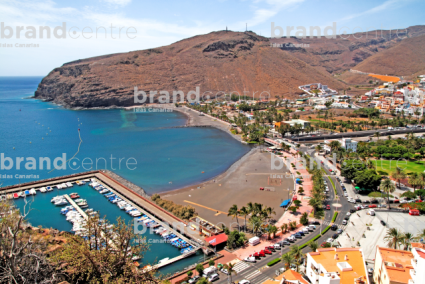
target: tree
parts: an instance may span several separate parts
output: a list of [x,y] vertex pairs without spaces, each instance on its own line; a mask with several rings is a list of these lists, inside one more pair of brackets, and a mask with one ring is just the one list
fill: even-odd
[[305,190],[301,187],[298,191],[299,194],[302,195],[303,195],[304,191]]
[[201,278],[200,277],[196,283],[199,284],[209,284],[210,283],[206,278],[202,277]]
[[304,212],[301,217],[300,220],[300,224],[305,225],[307,225],[309,223],[308,216],[307,212]]
[[295,206],[291,206],[287,209],[291,211],[292,211],[293,214],[295,214],[297,210],[297,207]]
[[26,223],[25,219],[28,213],[25,206],[23,212],[13,209],[11,201],[0,201],[0,283],[55,283],[60,282],[60,270],[56,270],[49,262],[44,252],[48,250],[48,243],[52,240],[48,237],[42,237]]
[[335,151],[339,148],[341,147],[341,143],[339,142],[340,141],[334,140],[329,143],[329,147],[331,148],[331,151]]
[[401,184],[401,180],[405,178],[406,178],[406,174],[405,173],[400,167],[396,167],[396,169],[391,175],[391,177],[397,181],[398,182],[398,186],[400,189]]
[[245,224],[244,227],[246,233],[246,218],[250,213],[247,207],[243,206],[239,211],[239,215],[244,217],[245,221]]
[[402,241],[403,235],[398,229],[394,228],[389,228],[391,229],[388,229],[384,239],[387,243],[387,246],[394,249],[397,249],[397,245]]
[[135,233],[132,227],[126,224],[124,220],[118,218],[116,224],[112,225],[107,221],[101,223],[98,215],[93,216],[89,216],[87,221],[83,228],[85,229],[85,238],[77,235],[70,236],[62,249],[56,251],[51,259],[56,266],[66,265],[67,271],[73,283],[83,281],[87,283],[158,283],[161,281],[156,279],[154,273],[154,269],[148,270],[139,270],[132,260],[133,256],[142,256],[148,250],[149,246],[141,235]]
[[408,182],[413,188],[414,193],[416,191],[416,187],[419,186],[420,186],[421,180],[420,182],[419,176],[416,172],[412,172],[410,176],[409,177]]
[[376,132],[375,134],[374,132],[374,137],[378,138],[378,141],[381,135],[380,132]]
[[297,272],[299,271],[298,269],[300,262],[300,260],[304,255],[300,246],[294,245],[292,247],[291,245],[290,254],[295,258],[296,262],[296,268]]
[[310,242],[309,244],[309,248],[314,252],[316,251],[319,246],[317,242]]
[[196,265],[195,270],[197,271],[199,276],[200,276],[202,275],[204,270],[204,266],[203,265],[199,263],[199,264]]
[[215,265],[215,261],[212,259],[210,259],[208,263],[209,267],[211,267]]
[[295,200],[294,203],[296,207],[300,207],[300,206],[302,202],[299,200]]
[[365,170],[366,168],[365,164],[358,160],[344,160],[344,162],[342,164],[341,171],[341,175],[346,178],[350,180],[353,180],[358,172]]
[[318,152],[320,152],[322,150],[322,146],[319,144],[315,147],[315,151]]
[[375,170],[371,169],[368,169],[357,173],[354,179],[354,181],[359,187],[374,190],[376,190],[380,183],[382,178],[381,176],[377,174]]
[[281,227],[280,227],[282,234],[286,233],[288,229],[288,225],[289,224],[285,223],[284,224],[283,223]]
[[286,270],[290,269],[291,263],[292,265],[295,261],[295,259],[292,254],[288,252],[288,253],[283,254],[281,258]]
[[232,221],[235,217],[236,218],[237,224],[238,225],[238,229],[239,231],[239,226],[238,219],[239,213],[238,208],[236,204],[234,204],[230,209],[229,207],[228,216],[232,216]]
[[233,274],[237,274],[237,273],[234,269],[234,264],[230,263],[228,264],[224,264],[224,270],[225,268],[228,272],[228,277],[230,277],[230,283],[232,283],[232,276]]
[[389,200],[389,195],[395,191],[395,187],[391,180],[389,179],[383,179],[380,186],[381,191],[387,193],[388,199],[388,206],[390,205]]
[[192,271],[188,271],[187,274],[189,277],[192,277],[193,273]]
[[417,234],[418,235],[414,238],[419,240],[421,239],[425,239],[425,229],[423,229]]
[[403,249],[407,251],[410,247],[412,242],[414,241],[414,237],[412,233],[408,232],[407,232],[403,234],[402,239],[402,243],[404,246],[404,248]]
[[278,228],[276,226],[272,225],[270,226],[269,227],[269,231],[268,229],[269,234],[272,234],[273,235],[273,239],[278,231]]

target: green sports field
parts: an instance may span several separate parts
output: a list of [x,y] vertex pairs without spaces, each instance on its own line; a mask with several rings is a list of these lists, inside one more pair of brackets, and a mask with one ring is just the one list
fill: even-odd
[[390,174],[398,167],[402,168],[406,173],[411,172],[417,172],[417,173],[425,171],[425,168],[424,161],[413,162],[409,161],[387,160],[372,160],[373,163],[375,163],[377,172],[378,171],[385,171],[389,174]]

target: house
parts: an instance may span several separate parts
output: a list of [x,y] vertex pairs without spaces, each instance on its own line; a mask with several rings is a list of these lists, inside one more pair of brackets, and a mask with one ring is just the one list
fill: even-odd
[[411,270],[412,281],[409,281],[409,284],[415,284],[424,283],[425,281],[425,244],[421,243],[411,243],[412,249],[412,253],[414,258],[412,261],[413,271]]
[[315,252],[306,253],[307,262],[306,267],[306,275],[309,279],[311,283],[324,284],[369,284],[369,280],[367,274],[366,267],[363,254],[361,248],[327,248],[323,249],[319,249]]
[[307,121],[299,119],[293,119],[290,121],[283,121],[283,123],[287,124],[293,127],[294,126],[298,124],[299,125],[301,125],[301,128],[304,129],[310,126],[312,124],[308,121]]
[[335,139],[335,140],[325,140],[324,143],[325,143],[323,147],[324,151],[328,152],[329,154],[331,151],[331,147],[329,146],[331,142],[332,141],[337,141],[340,143],[341,147],[347,150],[349,150],[349,148],[352,152],[356,152],[357,150],[357,148],[358,142],[349,138],[344,138],[340,140]]
[[303,276],[299,273],[291,269],[288,269],[283,273],[278,276],[273,280],[268,280],[264,282],[261,283],[263,284],[309,284],[307,280],[303,278]]
[[320,110],[325,110],[328,108],[324,105],[317,105],[313,107],[315,108],[313,109]]
[[373,279],[376,284],[388,284],[392,283],[403,284],[413,284],[424,283],[423,281],[415,282],[410,281],[412,278],[412,273],[414,272],[413,261],[415,259],[413,253],[408,251],[400,250],[377,246],[375,257],[375,262],[373,274]]

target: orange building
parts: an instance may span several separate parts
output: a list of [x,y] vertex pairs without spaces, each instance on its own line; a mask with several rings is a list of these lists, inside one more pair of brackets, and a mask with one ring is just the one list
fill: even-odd
[[398,250],[382,247],[377,246],[375,258],[375,263],[373,275],[373,278],[376,284],[390,284],[394,283],[403,284],[408,284],[410,279],[412,278],[410,270],[413,270],[412,261],[414,258],[412,252],[402,250]]
[[282,274],[278,276],[273,280],[268,280],[262,283],[263,284],[309,284],[307,280],[303,278],[303,276],[299,273],[291,269],[287,270]]

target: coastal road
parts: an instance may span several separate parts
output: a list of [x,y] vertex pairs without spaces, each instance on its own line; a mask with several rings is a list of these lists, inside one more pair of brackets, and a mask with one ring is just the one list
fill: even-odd
[[[237,274],[232,276],[232,281],[238,281],[246,279],[253,283],[257,284],[276,277],[276,271],[285,266],[281,261],[268,269],[267,263],[274,259],[279,257],[283,254],[289,252],[292,245],[301,245],[313,239],[317,235],[330,224],[335,211],[339,213],[335,222],[339,228],[344,230],[346,226],[340,225],[346,214],[350,209],[354,208],[352,204],[343,196],[343,192],[341,187],[335,176],[327,175],[329,176],[324,176],[330,190],[325,205],[331,205],[331,210],[325,210],[325,219],[321,222],[323,227],[317,226],[316,230],[306,235],[301,239],[297,239],[291,246],[286,246],[259,260],[255,263],[246,263],[242,261],[236,264],[235,269]],[[320,237],[317,241],[319,245],[326,241],[327,239],[332,237],[336,232],[332,230],[328,230],[324,235]],[[228,283],[227,276],[220,272],[220,279],[214,283]],[[305,147],[298,149],[302,152],[314,155],[314,151]],[[330,179],[334,182],[337,191],[337,195],[335,195]],[[306,253],[311,251],[309,247],[305,247],[302,252]],[[258,247],[258,251],[264,248],[260,244]],[[324,170],[329,174],[329,171]]]

